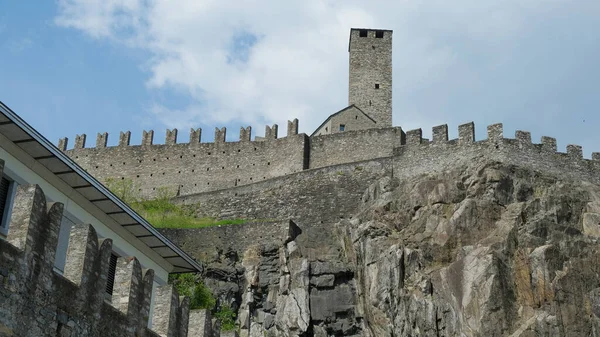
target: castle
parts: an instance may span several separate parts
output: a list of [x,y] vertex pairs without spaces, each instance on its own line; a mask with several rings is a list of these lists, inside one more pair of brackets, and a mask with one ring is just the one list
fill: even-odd
[[[339,243],[330,233],[332,225],[355,214],[361,205],[375,202],[377,195],[389,190],[384,181],[407,180],[418,175],[439,174],[461,165],[494,161],[569,179],[600,184],[600,153],[594,152],[591,159],[584,159],[581,146],[568,145],[566,153],[557,152],[556,139],[543,136],[540,144],[533,143],[529,132],[517,131],[514,138],[505,138],[501,123],[487,126],[487,139],[476,140],[473,122],[458,126],[458,139],[448,139],[448,125],[434,126],[431,140],[423,138],[421,129],[406,131],[392,125],[392,30],[351,29],[349,46],[350,66],[348,106],[327,118],[311,135],[298,134],[298,120],[288,122],[287,137],[278,138],[278,125],[266,127],[265,136],[252,139],[251,128],[241,128],[238,142],[226,142],[226,129],[216,129],[214,143],[201,143],[201,129],[191,130],[189,143],[177,143],[177,130],[168,130],[165,144],[153,144],[153,131],[144,131],[141,145],[130,146],[130,131],[120,133],[119,146],[107,147],[108,134],[98,134],[95,148],[86,148],[86,135],[77,135],[73,149],[67,149],[67,139],[60,139],[58,149],[23,138],[14,121],[0,117],[0,173],[30,170],[43,173],[63,191],[66,209],[78,206],[102,220],[99,225],[73,225],[67,234],[64,271],[56,273],[56,261],[60,250],[62,205],[56,202],[53,184],[43,191],[37,186],[22,186],[14,196],[10,231],[0,243],[0,336],[20,335],[97,336],[207,336],[213,325],[206,311],[188,311],[188,300],[180,300],[172,287],[163,284],[169,272],[200,271],[202,267],[132,212],[93,179],[121,178],[134,180],[141,194],[151,197],[163,187],[176,187],[179,202],[192,204],[203,215],[257,219],[300,219],[300,226],[288,221],[195,229],[167,230],[167,236],[199,260],[202,254],[213,249],[218,259],[228,259],[225,245],[238,252],[232,259],[270,246],[267,268],[254,254],[242,272],[248,282],[237,290],[243,300],[237,314],[241,332],[294,329],[305,337],[311,330],[317,337],[357,330],[368,317],[360,311],[358,273],[340,261]],[[404,274],[404,261],[421,254],[418,247],[398,248],[399,260],[382,267],[398,266]],[[124,256],[117,259],[111,275],[111,250],[121,243],[124,252],[139,253],[136,258]],[[106,301],[106,282],[114,278],[111,301]],[[423,293],[429,297],[435,291],[428,282]],[[489,180],[502,186],[502,177],[490,175]],[[393,280],[395,286],[404,282],[403,276]],[[288,302],[299,311],[285,310]],[[115,237],[100,237],[101,231]],[[65,157],[65,153],[85,171]],[[62,156],[62,162],[50,162]]]
[[310,136],[298,133],[298,120],[289,121],[287,127],[287,137],[278,138],[278,125],[266,126],[265,136],[252,139],[252,127],[241,128],[238,142],[226,142],[226,128],[215,129],[214,143],[201,143],[202,129],[190,129],[189,143],[178,143],[178,130],[167,130],[165,144],[153,144],[153,131],[144,131],[141,145],[130,146],[131,131],[121,132],[117,146],[107,147],[108,133],[97,134],[95,148],[86,148],[86,135],[77,135],[73,149],[67,150],[68,139],[62,138],[57,146],[93,175],[103,182],[106,178],[131,179],[138,186],[142,195],[151,197],[161,187],[174,188],[180,196],[212,191],[250,184],[310,169],[391,156],[394,148],[404,143],[405,135],[401,128],[392,126],[392,30],[354,29],[350,31],[349,48],[349,87],[348,106],[329,116]]

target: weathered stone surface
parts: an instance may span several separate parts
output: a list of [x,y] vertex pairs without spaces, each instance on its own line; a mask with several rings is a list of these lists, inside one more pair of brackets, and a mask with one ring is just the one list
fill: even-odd
[[326,274],[328,275],[320,275],[315,277],[311,277],[310,282],[311,285],[317,287],[317,288],[332,287],[334,286],[335,278],[335,276],[331,274]]

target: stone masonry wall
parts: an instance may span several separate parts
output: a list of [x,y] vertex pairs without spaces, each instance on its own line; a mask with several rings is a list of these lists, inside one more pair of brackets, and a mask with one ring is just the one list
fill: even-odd
[[192,209],[198,217],[213,217],[221,219],[233,218],[238,219],[256,219],[264,221],[294,219],[302,226],[323,223],[335,223],[341,218],[353,213],[359,205],[361,197],[370,184],[385,176],[391,175],[391,158],[339,165],[305,171],[249,185],[217,191],[179,197],[173,200]]
[[392,127],[392,30],[366,30],[367,37],[360,37],[362,29],[352,29],[350,33],[349,56],[349,105],[354,104],[378,122],[376,127]]
[[557,152],[556,138],[543,136],[539,144],[533,144],[530,132],[517,130],[514,139],[504,137],[502,124],[495,124],[487,127],[488,139],[475,141],[475,126],[472,122],[459,126],[459,139],[448,140],[447,125],[438,126],[433,128],[433,140],[423,139],[421,129],[406,131],[406,144],[394,150],[394,177],[399,178],[434,172],[442,172],[457,165],[485,159],[490,159],[559,176],[566,176],[573,179],[600,183],[600,153],[594,152],[591,159],[584,159],[582,147],[577,145],[567,145],[566,153]]
[[394,148],[399,146],[404,143],[405,134],[400,127],[394,127],[392,128],[371,129],[345,132],[329,135],[317,136],[310,138],[310,161],[309,166],[311,169],[333,165],[367,160],[392,156]]
[[237,142],[225,142],[225,129],[217,130],[216,143],[200,143],[199,135],[192,132],[190,143],[176,143],[176,130],[167,132],[166,144],[152,144],[152,132],[146,132],[141,146],[130,146],[128,140],[115,147],[106,147],[106,134],[100,134],[96,148],[85,148],[85,141],[77,141],[74,148],[65,152],[75,161],[99,180],[105,182],[107,178],[131,178],[142,196],[153,196],[163,186],[180,195],[186,195],[244,185],[300,171],[307,167],[306,150],[308,146],[308,140],[305,134],[295,134],[279,139],[275,136],[257,141],[250,141],[250,129],[241,129],[241,140]]
[[[350,106],[335,114],[325,123],[313,133],[311,137],[341,132],[345,132],[373,128],[377,127],[376,123],[362,112],[355,106]],[[344,126],[345,130],[340,130],[342,124]]]
[[18,187],[10,223],[10,228],[6,241],[0,239],[0,332],[0,336],[37,337],[132,336],[167,336],[171,337],[190,336],[208,336],[204,331],[212,331],[212,324],[205,311],[189,311],[188,299],[180,300],[175,289],[170,286],[158,287],[154,296],[154,309],[152,319],[152,330],[147,328],[148,324],[154,274],[153,270],[142,270],[140,263],[135,257],[122,257],[118,259],[112,299],[110,304],[105,301],[105,291],[112,243],[110,239],[99,240],[92,225],[76,225],[72,226],[64,275],[57,274],[53,269],[59,228],[63,210],[62,203],[47,203],[43,191],[36,185]]

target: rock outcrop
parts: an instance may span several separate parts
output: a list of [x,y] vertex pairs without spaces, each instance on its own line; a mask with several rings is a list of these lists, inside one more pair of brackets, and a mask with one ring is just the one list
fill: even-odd
[[[229,261],[229,268],[238,278],[235,295],[241,336],[504,336],[517,337],[550,336],[598,336],[600,330],[600,185],[553,176],[512,165],[489,161],[460,166],[444,172],[399,179],[386,177],[374,182],[364,193],[361,207],[327,231],[313,224],[289,223],[287,237],[268,243],[262,242],[246,248],[238,261]],[[315,232],[328,237],[324,256],[320,256],[314,248],[307,249],[307,237],[315,237]]]

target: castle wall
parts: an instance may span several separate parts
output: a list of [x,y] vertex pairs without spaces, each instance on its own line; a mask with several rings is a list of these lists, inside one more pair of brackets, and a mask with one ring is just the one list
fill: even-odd
[[583,158],[581,146],[575,145],[567,145],[567,152],[557,152],[556,139],[549,137],[542,137],[540,143],[533,143],[529,132],[517,130],[514,138],[504,138],[502,124],[495,124],[487,127],[488,135],[487,139],[475,141],[475,126],[472,122],[459,126],[459,139],[448,140],[447,125],[433,127],[433,141],[423,139],[421,129],[406,131],[406,144],[394,150],[393,164],[394,178],[400,178],[436,172],[442,172],[450,168],[469,163],[480,162],[498,161],[566,178],[578,180],[585,180],[595,183],[600,183],[600,153],[593,153],[591,159]]
[[[65,270],[64,275],[57,274],[53,269],[60,224],[64,207],[62,203],[49,203],[39,185],[26,185],[18,188],[10,221],[10,228],[6,240],[0,240],[0,336],[36,337],[101,336],[125,337],[130,336],[168,337],[187,336],[189,331],[206,330],[205,311],[189,311],[189,299],[180,300],[176,290],[171,286],[159,286],[153,295],[154,270],[144,269],[135,257],[121,257],[117,261],[113,293],[108,304],[105,293],[112,243],[110,239],[99,240],[93,225],[74,225],[71,229]],[[147,327],[152,314],[152,328]],[[152,301],[155,307],[151,314],[150,307]],[[205,334],[191,334],[195,336],[202,336]]]
[[212,217],[222,219],[257,219],[265,221],[293,219],[303,226],[324,223],[335,223],[341,218],[353,214],[358,206],[362,195],[371,183],[383,177],[391,174],[392,164],[391,157],[369,161],[350,163],[309,170],[276,178],[266,181],[244,186],[192,195],[184,196],[173,199],[194,211],[197,217]]
[[339,164],[348,163],[392,156],[394,147],[398,147],[403,143],[404,135],[402,129],[398,127],[392,128],[370,129],[355,131],[351,131],[329,135],[319,136],[312,137],[310,141],[310,168],[316,168]]
[[225,142],[225,130],[219,130],[215,143],[183,143],[177,144],[173,138],[165,144],[152,144],[151,140],[145,139],[140,146],[123,145],[114,147],[81,148],[77,147],[66,152],[70,157],[99,180],[104,182],[108,178],[129,178],[138,186],[140,194],[144,196],[154,196],[161,187],[167,187],[181,195],[192,194],[244,185],[301,171],[306,167],[307,136],[294,134],[287,137],[276,139],[264,139],[260,141],[250,141],[250,130],[244,130],[240,142]]

